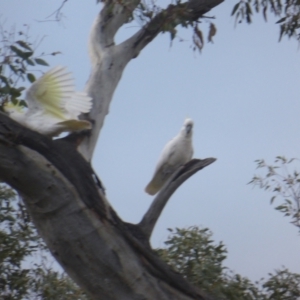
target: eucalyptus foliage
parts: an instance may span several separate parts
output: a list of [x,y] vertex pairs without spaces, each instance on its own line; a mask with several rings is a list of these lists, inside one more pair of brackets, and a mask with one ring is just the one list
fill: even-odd
[[192,283],[211,294],[213,294],[220,299],[227,300],[296,300],[300,295],[300,274],[291,273],[288,269],[284,268],[275,270],[274,274],[270,273],[268,279],[262,279],[257,282],[252,282],[247,278],[233,272],[224,265],[225,260],[227,256],[227,250],[225,246],[222,242],[216,243],[212,238],[212,232],[207,228],[201,228],[194,226],[195,227],[184,228],[169,229],[170,235],[165,243],[165,247],[157,250],[157,253],[170,265],[178,272],[182,274]]
[[[0,183],[0,300],[54,300],[58,299],[67,300],[87,300],[88,298],[73,282],[68,276],[60,271],[55,271],[52,267],[52,259],[48,249],[38,234],[36,229],[33,225],[23,203],[13,190],[6,185]],[[31,83],[35,81],[35,77],[31,69],[37,66],[48,66],[48,63],[43,59],[44,53],[38,56],[35,55],[35,46],[29,41],[28,26],[24,25],[24,30],[17,31],[14,27],[7,32],[0,23],[0,104],[9,100],[15,101],[19,100],[27,82]],[[60,52],[53,52],[53,56]]]
[[281,201],[280,204],[275,207],[275,209],[283,213],[287,217],[291,218],[291,223],[300,229],[300,185],[299,160],[294,158],[288,159],[283,156],[277,156],[273,164],[267,164],[264,159],[256,160],[257,168],[262,170],[261,174],[255,175],[249,183],[272,193],[272,196],[270,200],[271,204],[275,203],[275,199]]
[[250,24],[253,19],[253,12],[262,13],[264,19],[266,22],[268,18],[268,14],[274,15],[280,28],[279,41],[285,36],[289,38],[295,38],[300,42],[300,33],[299,29],[300,25],[300,2],[297,0],[288,0],[284,1],[280,0],[241,0],[235,4],[232,11],[232,15],[235,17],[236,23],[240,23],[245,22]]
[[13,191],[5,185],[0,185],[0,300],[55,300],[59,299],[66,300],[86,300],[88,299],[82,291],[64,274],[59,271],[55,271],[49,263],[50,254],[42,240],[39,236],[28,215],[24,206]]
[[[38,43],[31,42],[29,32],[29,27],[25,24],[22,29],[18,31],[14,26],[9,30],[5,29],[3,24],[0,23],[0,104],[9,100],[16,101],[16,99],[21,100],[22,91],[25,90],[26,83],[33,83],[36,79],[34,73],[36,72],[32,71],[33,67],[42,66],[48,66],[47,61],[43,59],[47,55],[56,55],[60,52],[53,52],[50,54],[41,53],[40,55],[36,55],[36,48],[38,47]],[[24,100],[21,104],[25,105]]]

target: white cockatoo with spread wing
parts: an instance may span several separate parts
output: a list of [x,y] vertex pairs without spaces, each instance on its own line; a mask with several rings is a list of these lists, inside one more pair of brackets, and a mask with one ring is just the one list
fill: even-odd
[[80,114],[89,112],[92,106],[91,98],[85,92],[76,92],[72,76],[65,67],[57,66],[48,71],[30,86],[27,90],[25,100],[27,107],[22,106],[18,103],[8,102],[4,104],[4,111],[8,112],[11,118],[25,126],[40,133],[51,137],[56,136],[63,132],[69,132],[87,129],[91,129],[91,122],[84,120],[78,120]]
[[145,190],[149,195],[154,195],[160,190],[170,177],[178,168],[186,163],[191,160],[193,155],[192,136],[193,121],[191,119],[187,118],[184,122],[183,126],[178,135],[168,142],[164,148],[159,159],[152,179],[146,187]]

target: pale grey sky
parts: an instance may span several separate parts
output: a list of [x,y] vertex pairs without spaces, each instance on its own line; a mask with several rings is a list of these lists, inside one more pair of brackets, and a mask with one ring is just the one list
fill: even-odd
[[[270,194],[247,185],[256,171],[255,159],[263,158],[270,162],[278,155],[290,157],[300,157],[299,128],[300,96],[300,56],[297,43],[286,39],[278,43],[279,29],[272,17],[266,24],[260,15],[255,16],[254,24],[234,26],[234,21],[230,14],[235,1],[227,1],[211,12],[209,16],[216,16],[217,34],[214,39],[214,44],[206,44],[201,55],[191,50],[191,31],[181,29],[178,34],[184,41],[175,40],[171,48],[169,35],[160,35],[135,59],[127,67],[115,94],[93,160],[94,167],[107,188],[108,199],[121,217],[128,222],[138,222],[153,198],[144,193],[144,188],[150,179],[159,155],[165,143],[178,132],[185,117],[189,115],[194,121],[194,156],[198,158],[215,157],[219,160],[194,176],[177,191],[166,207],[156,227],[152,240],[153,247],[161,247],[168,234],[167,228],[199,225],[212,229],[216,241],[222,240],[229,250],[228,258],[225,263],[229,268],[253,280],[257,280],[283,265],[300,274],[300,237],[295,227],[269,204]],[[95,6],[95,1],[68,1],[63,11],[65,17],[61,23],[41,21],[59,7],[61,0],[0,0],[2,16],[6,29],[15,23],[18,29],[25,24],[29,24],[31,37],[45,37],[38,50],[46,52],[61,51],[62,55],[48,58],[51,66],[60,64],[68,67],[74,74],[78,89],[83,89],[89,75],[90,65],[87,52],[87,43],[90,27],[101,6]],[[137,22],[125,26],[119,34],[117,40],[121,41],[140,28]],[[209,27],[204,20],[202,28]]]

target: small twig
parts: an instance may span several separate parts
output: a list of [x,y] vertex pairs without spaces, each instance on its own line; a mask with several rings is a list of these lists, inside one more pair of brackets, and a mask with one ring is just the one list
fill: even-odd
[[132,54],[131,58],[137,57],[142,49],[154,39],[160,32],[166,32],[166,27],[175,29],[176,26],[180,24],[187,24],[184,26],[187,26],[196,22],[202,17],[207,18],[211,18],[203,15],[208,13],[211,9],[223,2],[225,0],[209,0],[211,1],[188,0],[188,1],[176,4],[176,5],[171,4],[166,8],[160,11],[146,24],[137,32],[131,37],[126,40],[122,43],[126,49],[135,50]]
[[156,223],[161,213],[167,202],[172,195],[181,184],[194,174],[212,163],[217,160],[214,158],[207,158],[203,160],[197,159],[193,159],[183,166],[178,169],[167,182],[159,193],[153,201],[151,205],[141,221],[137,226],[138,226],[148,239],[150,239],[152,233]]
[[68,0],[63,0],[63,1],[60,7],[52,13],[47,17],[45,18],[48,19],[54,15],[55,15],[55,19],[56,21],[60,21],[61,19],[62,14],[61,11],[64,6]]
[[[60,22],[63,16],[64,16],[62,12],[61,14],[61,11],[68,0],[63,0],[63,1],[59,8],[55,10],[55,11],[45,18],[47,20],[36,20],[36,21],[41,23],[42,22]],[[53,16],[54,16],[54,19],[48,19]]]

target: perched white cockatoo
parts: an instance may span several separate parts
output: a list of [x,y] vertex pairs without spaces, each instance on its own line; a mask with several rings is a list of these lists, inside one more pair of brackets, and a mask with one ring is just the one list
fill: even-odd
[[76,92],[71,73],[64,67],[58,66],[51,69],[42,76],[27,89],[25,99],[28,107],[21,106],[17,103],[8,102],[3,105],[4,110],[8,113],[10,117],[24,126],[43,134],[51,137],[56,136],[63,132],[69,132],[87,129],[91,129],[91,123],[87,121],[77,119],[81,113],[88,113],[92,106],[91,98],[85,92]]
[[164,148],[159,159],[152,179],[146,187],[145,190],[148,194],[153,195],[157,193],[163,186],[173,173],[181,166],[190,161],[193,155],[192,136],[193,121],[187,118],[184,122],[184,124],[178,135],[168,142]]

